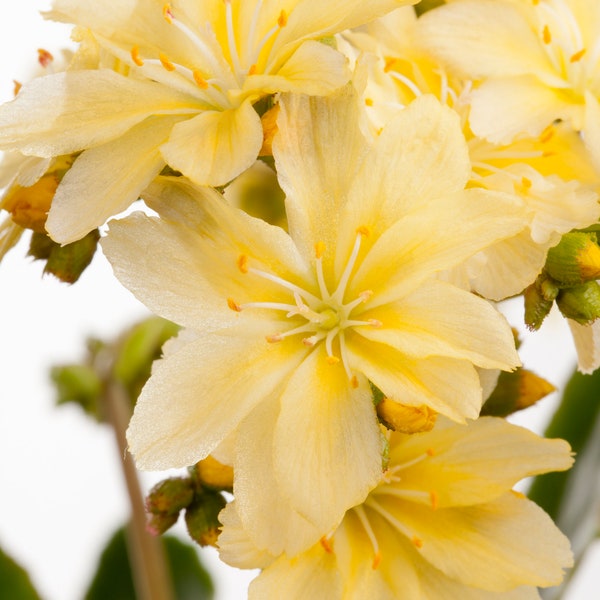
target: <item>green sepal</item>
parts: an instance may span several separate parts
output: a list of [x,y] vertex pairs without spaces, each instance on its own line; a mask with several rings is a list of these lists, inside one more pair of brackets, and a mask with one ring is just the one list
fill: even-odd
[[534,283],[525,289],[523,293],[524,299],[524,317],[525,325],[531,330],[538,330],[541,326],[544,320],[549,313],[553,304],[553,300],[549,300],[543,295],[538,286]]
[[562,290],[557,297],[556,302],[558,307],[563,315],[583,325],[589,325],[600,317],[600,285],[595,281],[591,281],[581,285]]
[[221,526],[217,516],[226,505],[226,500],[220,493],[204,490],[204,493],[197,495],[194,501],[185,511],[185,520],[188,532],[191,538],[196,542],[202,546],[211,545],[215,546]]
[[596,242],[596,237],[594,233],[572,232],[562,236],[561,241],[555,246],[549,249],[544,269],[557,283],[561,287],[569,287],[579,285],[587,281],[594,280],[600,276],[600,249]]
[[55,367],[51,369],[51,378],[56,387],[57,393],[57,404],[64,404],[70,402],[74,402],[80,405],[86,413],[93,416],[98,420],[102,419],[100,412],[100,401],[103,387],[102,382],[93,368],[87,365],[74,364],[65,366]]
[[27,572],[8,555],[0,549],[0,596],[9,600],[40,600],[40,596],[34,587]]

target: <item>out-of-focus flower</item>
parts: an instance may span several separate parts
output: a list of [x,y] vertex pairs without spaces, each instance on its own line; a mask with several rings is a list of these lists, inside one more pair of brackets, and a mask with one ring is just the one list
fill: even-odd
[[[409,406],[424,406],[459,421],[479,415],[482,387],[475,367],[511,369],[519,363],[508,323],[484,300],[435,278],[436,274],[522,227],[522,206],[506,195],[479,189],[465,190],[470,170],[466,148],[456,116],[430,96],[421,98],[399,114],[370,145],[359,132],[359,104],[348,89],[327,99],[287,94],[280,101],[279,129],[273,147],[280,183],[285,193],[290,234],[231,207],[211,188],[195,188],[180,178],[164,178],[149,188],[144,198],[161,216],[161,220],[140,214],[112,223],[103,246],[120,280],[154,311],[188,328],[193,337],[177,344],[156,367],[139,400],[128,432],[129,446],[141,468],[161,469],[194,464],[235,431],[237,438],[234,462],[236,499],[255,530],[284,539],[285,519],[278,524],[278,512],[264,509],[280,493],[317,528],[331,528],[347,508],[361,501],[381,476],[381,438],[369,381],[378,387],[386,397]],[[265,442],[271,446],[264,452],[257,451]]]
[[562,580],[563,569],[573,564],[568,541],[539,507],[510,488],[521,479],[539,473],[568,469],[572,463],[568,444],[561,440],[547,440],[498,418],[482,418],[465,426],[441,420],[433,431],[409,435],[393,433],[389,436],[389,464],[379,483],[363,502],[348,511],[339,526],[306,551],[297,555],[272,555],[254,546],[237,513],[235,501],[222,512],[220,518],[224,526],[218,542],[222,559],[236,567],[265,569],[249,587],[249,598],[278,599],[283,588],[288,599],[325,597],[335,600],[361,600],[365,598],[419,600],[438,598],[456,598],[472,600],[527,600],[539,598],[536,587],[556,585]]
[[354,0],[288,0],[276,3],[259,0],[177,0],[170,5],[152,0],[106,0],[100,4],[75,0],[55,0],[47,17],[79,25],[76,35],[86,41],[86,59],[95,53],[86,28],[90,29],[99,48],[118,59],[118,68],[81,68],[91,61],[78,58],[78,68],[34,81],[22,87],[15,101],[0,108],[0,149],[16,149],[28,154],[48,157],[85,150],[60,187],[46,226],[54,240],[64,243],[74,241],[130,205],[166,164],[200,184],[224,185],[253,164],[263,144],[263,128],[254,104],[264,96],[287,90],[318,95],[330,93],[349,79],[344,57],[328,44],[315,41],[341,30],[361,24],[397,7],[402,0],[373,0],[367,3]]

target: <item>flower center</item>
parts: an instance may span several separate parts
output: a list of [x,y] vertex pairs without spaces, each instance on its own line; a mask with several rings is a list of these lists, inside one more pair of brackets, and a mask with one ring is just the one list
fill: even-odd
[[[241,255],[237,261],[237,267],[243,274],[251,274],[274,283],[288,292],[293,299],[293,303],[260,301],[239,304],[231,298],[227,300],[229,308],[238,312],[251,308],[284,311],[292,326],[288,329],[265,336],[269,343],[279,342],[288,337],[302,335],[301,341],[305,346],[313,347],[321,342],[325,344],[327,359],[330,364],[336,364],[341,360],[350,381],[355,381],[349,365],[346,348],[345,331],[349,328],[366,326],[373,327],[381,327],[381,322],[374,319],[362,320],[352,318],[352,312],[359,305],[370,299],[372,295],[371,290],[365,290],[349,301],[345,301],[346,291],[360,251],[362,237],[369,234],[367,227],[359,227],[350,256],[334,291],[330,293],[325,280],[322,260],[326,248],[322,242],[317,243],[315,249],[315,262],[316,278],[319,290],[317,295],[291,282],[272,273],[249,266],[247,255]],[[301,317],[300,323],[296,317]]]

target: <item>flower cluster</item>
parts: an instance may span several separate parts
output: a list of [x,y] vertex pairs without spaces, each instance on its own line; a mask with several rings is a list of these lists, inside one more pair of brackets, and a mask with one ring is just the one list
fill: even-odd
[[119,280],[157,314],[184,327],[167,344],[137,402],[128,430],[128,444],[139,468],[155,470],[193,466],[209,457],[233,468],[233,501],[221,512],[218,544],[223,560],[238,567],[264,569],[248,591],[253,598],[462,598],[523,600],[538,597],[537,587],[557,585],[572,562],[568,542],[541,509],[511,488],[523,477],[570,468],[573,458],[565,441],[543,439],[498,417],[479,416],[501,373],[521,369],[513,332],[494,302],[523,293],[527,325],[536,330],[554,303],[570,321],[580,353],[580,368],[590,372],[600,365],[600,252],[595,233],[600,215],[600,4],[591,0],[453,0],[433,9],[415,11],[412,0],[222,0],[158,2],[154,0],[54,1],[49,18],[74,24],[78,48],[66,70],[31,80],[0,111],[0,149],[9,151],[0,182],[8,186],[0,206],[11,214],[0,232],[0,257],[25,227],[70,248],[141,198],[144,209],[111,222],[100,243]]

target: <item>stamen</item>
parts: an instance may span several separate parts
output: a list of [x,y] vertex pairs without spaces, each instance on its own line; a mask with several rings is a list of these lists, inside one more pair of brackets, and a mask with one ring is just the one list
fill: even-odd
[[532,181],[528,178],[524,176],[523,176],[521,180],[522,187],[526,189],[527,190],[531,188],[532,186]]
[[38,54],[38,61],[40,65],[44,68],[46,68],[53,62],[54,58],[52,54],[48,51],[41,48],[37,50]]
[[320,540],[321,545],[328,554],[333,554],[333,547],[331,543],[331,539],[326,536],[323,536]]
[[381,561],[381,553],[377,539],[363,507],[364,506],[358,505],[354,510],[374,550],[374,558],[372,568],[376,569],[379,565]]
[[366,106],[372,107],[374,103],[372,99],[370,98],[365,98],[365,100],[364,101]]
[[277,25],[281,28],[282,28],[286,26],[288,21],[288,17],[285,11],[286,10],[281,10],[281,12],[277,20]]
[[326,358],[327,363],[331,365],[339,364],[340,360],[338,357],[332,355],[328,355]]
[[159,52],[159,59],[162,65],[167,71],[172,72],[176,70],[176,68],[174,65],[165,54],[161,52],[160,54]]
[[140,67],[144,65],[144,61],[141,58],[139,52],[139,46],[135,45],[131,50],[131,57],[133,61],[136,65]]
[[356,375],[353,375],[350,382],[352,387],[352,388],[357,389],[359,386],[358,377],[357,379]]
[[318,259],[322,258],[325,252],[326,247],[324,243],[325,242],[320,241],[315,244],[315,255],[316,259]]
[[436,453],[435,449],[431,448],[429,448],[426,450],[426,454],[430,457],[432,457],[436,455]]
[[242,254],[238,258],[236,263],[238,268],[243,274],[247,274],[248,272],[248,258],[247,256]]
[[162,10],[163,17],[169,24],[173,24],[173,21],[174,17],[172,11],[171,6],[169,3],[165,3]]
[[415,535],[414,535],[411,540],[413,544],[414,544],[416,548],[421,549],[423,546],[423,540],[418,537]]
[[542,32],[543,42],[546,44],[550,44],[552,40],[552,38],[548,25],[545,25]]
[[242,309],[240,305],[235,302],[232,298],[228,298],[227,300],[227,304],[230,309],[237,312],[241,312]]
[[255,75],[257,72],[257,66],[256,64],[252,64],[249,69],[248,72],[248,76]]
[[339,303],[341,303],[354,266],[359,253],[363,232],[358,230],[362,228],[357,228],[357,236],[349,259],[335,291],[330,298]]
[[401,533],[414,542],[415,538],[423,543],[416,535],[407,528],[405,524],[399,521],[395,516],[391,514],[377,502],[372,493],[367,499],[364,504],[377,512]]
[[240,59],[235,39],[235,35],[233,21],[233,16],[231,0],[224,0],[226,12],[226,24],[228,45],[231,58],[236,75],[240,75],[242,71],[240,63]]
[[255,268],[249,267],[248,272],[273,282],[293,292],[297,293],[307,301],[310,301],[317,305],[322,304],[322,300],[307,291],[292,283],[284,279],[272,274]]
[[356,376],[352,375],[350,368],[348,359],[346,346],[345,341],[345,334],[343,330],[339,334],[339,338],[340,352],[344,368],[347,375],[350,380],[352,387],[356,389],[358,386],[358,381]]
[[422,92],[418,86],[407,77],[401,74],[396,71],[389,71],[390,76],[406,86],[416,97],[420,97],[422,94]]
[[322,298],[326,301],[330,299],[330,295],[324,278],[322,259],[323,254],[325,251],[325,245],[323,242],[319,242],[315,245],[316,261],[316,271],[318,284],[320,293]]
[[570,59],[569,59],[571,63],[579,62],[586,52],[586,48],[584,48],[570,56]]
[[209,86],[208,82],[204,79],[200,72],[196,69],[195,68],[192,72],[192,73],[194,80],[201,89],[207,89]]
[[280,334],[271,334],[273,335],[269,335],[265,336],[266,341],[269,343],[276,343],[281,341],[285,338]]
[[547,143],[554,135],[555,131],[555,129],[553,125],[548,125],[542,132],[539,137],[539,142],[543,144]]
[[437,492],[432,490],[429,494],[430,496],[431,505],[433,510],[437,510],[439,503],[439,497],[437,493]]

